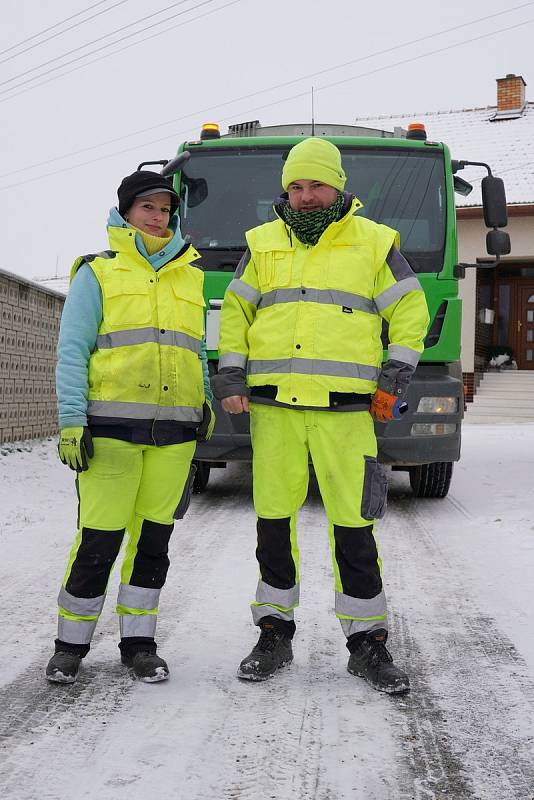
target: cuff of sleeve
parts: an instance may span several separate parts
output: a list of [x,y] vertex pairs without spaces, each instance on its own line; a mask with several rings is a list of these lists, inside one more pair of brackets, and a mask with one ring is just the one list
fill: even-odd
[[236,395],[250,397],[250,391],[245,382],[245,373],[243,369],[232,367],[224,368],[211,378],[211,383],[214,396],[219,400]]
[[58,423],[61,430],[68,427],[85,427],[88,425],[87,416],[85,415],[79,415],[77,416],[59,416]]

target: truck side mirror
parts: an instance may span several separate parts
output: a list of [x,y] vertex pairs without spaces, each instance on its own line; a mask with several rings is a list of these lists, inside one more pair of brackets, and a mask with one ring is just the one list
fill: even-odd
[[502,179],[492,175],[488,175],[482,179],[481,183],[484,218],[486,227],[491,228],[500,228],[507,226],[507,210],[504,184]]
[[184,173],[183,172],[181,181],[182,185],[182,189],[181,193],[182,197],[187,203],[187,208],[192,208],[201,204],[208,197],[208,186],[207,181],[203,178],[191,178]]
[[510,237],[508,233],[495,229],[493,229],[486,234],[486,246],[488,254],[497,256],[497,257],[509,254],[511,251]]

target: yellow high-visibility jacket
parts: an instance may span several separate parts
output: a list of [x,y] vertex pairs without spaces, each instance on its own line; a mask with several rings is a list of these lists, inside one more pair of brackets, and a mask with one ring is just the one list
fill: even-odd
[[199,423],[202,419],[202,408],[205,398],[200,355],[204,330],[203,272],[191,264],[200,255],[192,246],[156,272],[137,250],[132,229],[110,227],[109,232],[111,249],[92,257],[79,257],[71,269],[71,281],[82,262],[88,263],[96,276],[102,292],[103,314],[94,351],[89,360],[89,388],[87,412],[89,420],[103,424],[130,422],[134,420],[170,420],[183,423]]
[[259,226],[246,233],[251,258],[246,254],[226,292],[222,309],[218,367],[240,367],[246,369],[248,387],[271,385],[277,386],[276,401],[291,406],[330,407],[330,392],[367,394],[375,392],[383,355],[381,339],[382,317],[389,323],[389,358],[416,368],[429,320],[425,297],[418,280],[406,261],[398,252],[399,238],[397,231],[352,214],[361,204],[355,198],[348,212],[339,220],[329,225],[315,246],[306,246],[297,239],[282,219]]

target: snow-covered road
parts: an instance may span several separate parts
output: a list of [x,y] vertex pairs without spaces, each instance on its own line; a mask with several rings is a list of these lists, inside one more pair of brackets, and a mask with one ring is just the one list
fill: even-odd
[[150,686],[133,682],[119,662],[114,601],[118,577],[111,581],[108,602],[78,683],[67,687],[47,684],[42,675],[55,633],[55,599],[75,525],[75,495],[72,476],[57,460],[54,442],[36,443],[31,449],[0,455],[1,543],[0,577],[3,632],[0,642],[0,797],[4,800],[139,800],[154,798],[181,800],[422,800],[434,798],[490,800],[534,800],[534,482],[532,478],[534,426],[464,426],[463,460],[456,466],[450,496],[443,500],[413,500],[405,473],[391,473],[389,513],[378,528],[392,620],[391,650],[412,677],[412,694],[402,697],[383,696],[346,672],[347,651],[333,611],[332,571],[324,516],[315,485],[300,517],[302,591],[293,665],[265,684],[246,684],[235,679],[235,668],[257,637],[247,606],[256,585],[255,535],[248,466],[236,465],[213,472],[208,493],[194,498],[188,517],[176,526],[171,545],[172,564],[162,604],[158,643],[172,670],[169,682]]

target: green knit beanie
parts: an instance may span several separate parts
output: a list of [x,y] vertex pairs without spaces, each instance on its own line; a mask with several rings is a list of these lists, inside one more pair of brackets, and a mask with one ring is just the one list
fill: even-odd
[[341,155],[339,150],[335,145],[323,138],[313,137],[304,140],[296,145],[290,150],[282,172],[282,185],[285,191],[291,183],[303,179],[319,181],[342,191],[346,181],[346,176],[341,163]]

